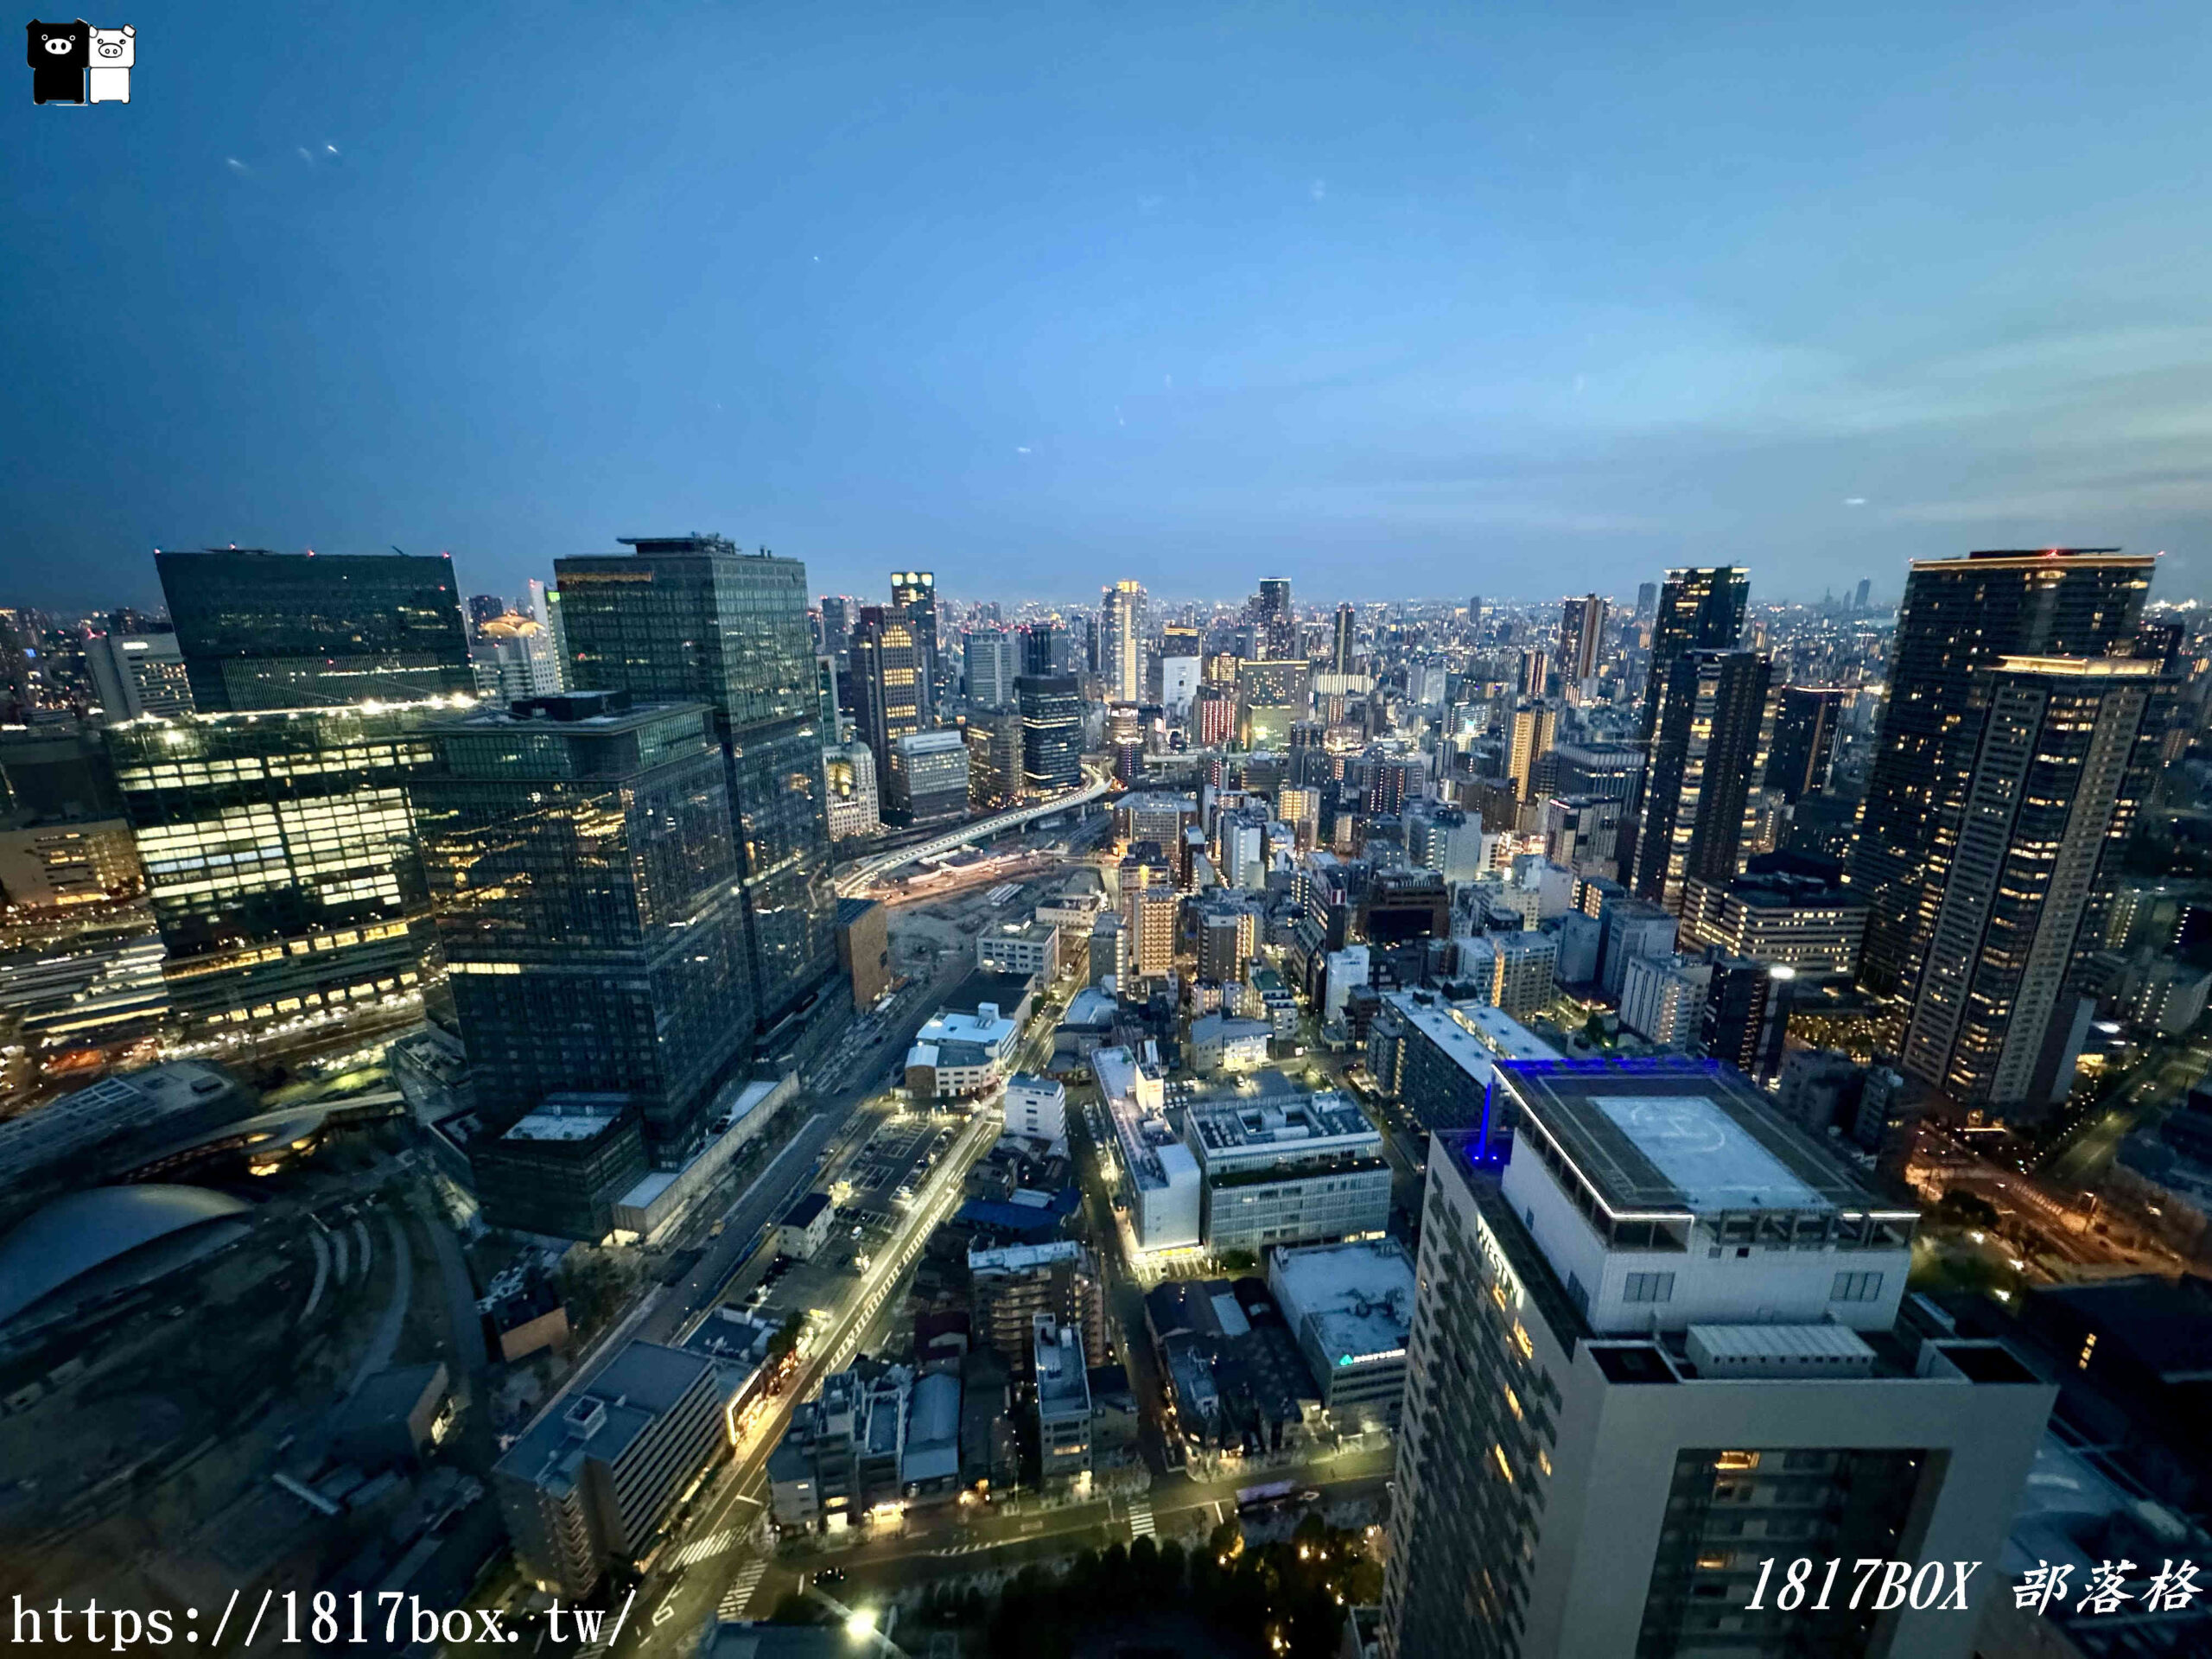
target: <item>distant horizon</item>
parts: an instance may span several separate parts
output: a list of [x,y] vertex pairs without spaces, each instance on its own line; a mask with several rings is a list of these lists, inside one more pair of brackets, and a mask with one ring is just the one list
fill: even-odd
[[2202,388],[2212,377],[2212,217],[2196,212],[2212,32],[2178,0],[2111,10],[1880,0],[1846,10],[1734,4],[1269,12],[1246,8],[665,9],[607,19],[575,10],[335,4],[314,14],[244,0],[212,29],[202,10],[145,0],[131,102],[72,111],[0,99],[0,252],[17,293],[0,328],[0,590],[16,603],[149,602],[151,545],[452,549],[470,587],[499,593],[635,528],[714,526],[804,560],[812,590],[875,594],[889,569],[933,567],[951,593],[1064,603],[1102,577],[1234,592],[1262,567],[1313,594],[1633,590],[1669,564],[1744,564],[1762,601],[1802,602],[1864,576],[1896,593],[1907,561],[1989,546],[2108,543],[2169,550],[2164,597],[2212,596],[2212,468]]

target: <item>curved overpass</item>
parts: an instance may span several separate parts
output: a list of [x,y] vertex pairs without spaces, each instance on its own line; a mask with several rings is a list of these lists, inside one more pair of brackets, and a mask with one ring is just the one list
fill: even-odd
[[1026,823],[1086,804],[1109,793],[1115,786],[1110,772],[1086,768],[1090,781],[1083,787],[1034,805],[1012,810],[985,819],[968,822],[929,842],[864,858],[835,881],[840,897],[861,897],[881,877],[919,859],[947,854],[970,842],[988,838]]

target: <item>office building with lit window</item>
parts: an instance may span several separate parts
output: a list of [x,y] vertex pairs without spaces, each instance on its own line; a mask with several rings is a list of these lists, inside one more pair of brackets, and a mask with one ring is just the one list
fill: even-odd
[[1071,675],[1022,675],[1014,683],[1021,723],[1024,788],[1031,795],[1049,796],[1079,786],[1082,781],[1083,710],[1077,680]]
[[1679,938],[1687,949],[1718,946],[1728,954],[1804,969],[1849,972],[1855,968],[1866,925],[1867,906],[1856,892],[1818,876],[1778,873],[1756,873],[1721,881],[1692,877],[1685,882]]
[[2063,1102],[2071,1088],[2090,1010],[2074,978],[2086,957],[2102,943],[2104,917],[2137,810],[2156,776],[2156,736],[2150,721],[2162,681],[2154,658],[2003,658],[1985,676],[1982,741],[1966,787],[1964,812],[1902,1052],[1902,1069],[1968,1105],[2030,1116]]
[[461,705],[424,703],[143,719],[109,728],[105,741],[147,883],[147,899],[168,952],[164,971],[173,1011],[189,1042],[241,1037],[412,1002],[441,969],[410,801],[410,786],[432,760],[424,726]]
[[1859,979],[1867,990],[1909,1003],[1916,994],[1956,850],[1988,702],[1988,687],[1977,677],[2005,655],[2102,658],[2127,653],[2134,640],[2157,561],[2153,556],[2125,554],[2116,548],[1979,551],[1962,558],[1913,562],[1898,616],[1881,721],[1859,831],[1852,845],[1849,884],[1870,906]]
[[905,620],[912,632],[918,656],[922,723],[933,724],[938,710],[937,689],[944,676],[938,632],[934,574],[927,571],[892,572],[890,581],[893,611]]
[[1771,658],[1755,652],[1694,650],[1678,654],[1668,668],[1652,740],[1650,767],[1635,844],[1631,889],[1679,917],[1688,879],[1726,881],[1739,870],[1749,794],[1763,773],[1772,732],[1770,685]]
[[202,713],[322,707],[371,701],[399,702],[474,693],[475,679],[451,561],[448,555],[317,556],[232,549],[156,552],[156,560],[190,687],[193,708]]
[[479,1116],[497,1131],[556,1094],[626,1095],[635,1105],[654,1164],[674,1168],[702,1138],[718,1089],[741,1073],[752,1052],[754,1005],[745,957],[740,866],[731,841],[726,775],[708,709],[698,703],[632,706],[626,693],[567,693],[445,722],[430,730],[437,762],[415,785],[417,818],[463,1039],[470,1055]]
[[966,741],[961,731],[950,728],[912,733],[893,741],[882,794],[884,816],[891,824],[910,828],[963,821],[969,812],[970,764]]
[[765,1029],[805,1008],[837,966],[823,748],[834,734],[824,733],[807,612],[805,566],[793,559],[743,553],[719,535],[620,538],[633,553],[556,560],[571,687],[630,691],[640,702],[702,702],[709,706],[727,764],[734,841],[741,867],[757,1018]]
[[[1940,1311],[1904,1294],[1917,1212],[1885,1203],[1726,1067],[1695,1060],[1505,1063],[1486,1130],[1432,1140],[1383,1603],[1382,1653],[1404,1659],[1852,1653],[1967,1659],[1977,1621],[1934,1606],[1777,1608],[1778,1571],[1795,1557],[1990,1562],[1998,1560],[2056,1393],[1999,1343],[1961,1338]],[[1781,1557],[1760,1599],[1762,1562]]]

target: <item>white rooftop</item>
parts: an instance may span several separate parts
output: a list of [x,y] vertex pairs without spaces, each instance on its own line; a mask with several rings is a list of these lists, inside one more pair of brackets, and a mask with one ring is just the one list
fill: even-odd
[[517,1121],[505,1134],[505,1140],[544,1142],[587,1141],[604,1132],[626,1109],[626,1099],[617,1097],[604,1099],[570,1099],[556,1103],[550,1100]]
[[1698,1095],[1643,1096],[1613,1096],[1596,1100],[1597,1108],[1683,1195],[1689,1206],[1700,1213],[1725,1210],[1812,1210],[1823,1206],[1822,1196],[1803,1182],[1711,1099]]

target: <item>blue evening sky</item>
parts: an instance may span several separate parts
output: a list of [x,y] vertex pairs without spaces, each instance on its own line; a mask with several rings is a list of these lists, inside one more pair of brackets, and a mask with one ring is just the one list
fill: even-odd
[[814,589],[880,594],[892,567],[932,566],[954,597],[1077,597],[1123,575],[1168,594],[1233,594],[1284,574],[1302,598],[1630,592],[1670,562],[1747,563],[1756,600],[1900,583],[1906,557],[2063,541],[2167,550],[2160,594],[2212,597],[2212,214],[2207,212],[2209,15],[2196,3],[1678,3],[794,5],[115,4],[139,42],[130,105],[34,108],[21,57],[0,111],[0,603],[153,601],[155,545],[454,552],[464,591],[504,592],[621,534],[714,529],[807,561]]

